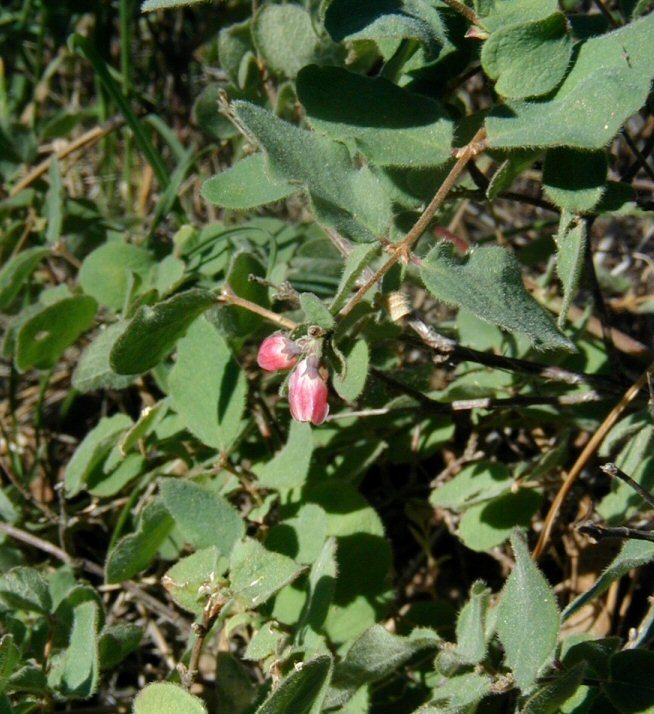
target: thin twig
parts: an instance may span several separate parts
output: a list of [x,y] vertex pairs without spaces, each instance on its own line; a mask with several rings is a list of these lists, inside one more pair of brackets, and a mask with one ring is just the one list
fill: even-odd
[[13,526],[7,523],[0,521],[0,531],[21,542],[36,548],[67,564],[73,564],[73,558],[62,549],[55,545],[33,534]]
[[538,541],[532,555],[534,559],[538,559],[543,552],[548,542],[554,522],[562,505],[578,477],[589,460],[600,446],[604,439],[627,407],[636,397],[641,389],[647,384],[649,375],[654,371],[654,362],[652,362],[639,378],[625,393],[621,399],[611,411],[591,438],[579,456],[565,479],[549,509]]
[[31,171],[8,192],[10,197],[15,196],[30,185],[37,180],[48,171],[53,158],[60,160],[65,158],[79,149],[91,146],[117,128],[123,123],[123,119],[115,119],[106,126],[102,127],[95,127],[78,138],[43,161]]
[[581,533],[589,536],[598,541],[605,539],[633,539],[654,542],[654,531],[637,529],[624,526],[608,527],[597,524],[590,521],[580,523],[576,526],[576,530]]
[[192,628],[196,636],[190,657],[188,668],[179,667],[184,686],[189,690],[199,671],[199,661],[205,639],[223,608],[227,602],[221,592],[219,592],[211,596],[203,611],[202,621],[193,625]]
[[599,467],[606,474],[614,478],[619,478],[636,492],[650,507],[654,508],[654,495],[645,489],[633,479],[620,469],[614,463],[610,462]]
[[640,151],[634,140],[630,135],[627,130],[623,128],[622,132],[621,132],[627,144],[636,158],[634,176],[641,167],[650,179],[654,180],[654,169],[647,163],[647,159],[654,145],[654,133],[649,139],[645,147],[645,152],[643,155]]
[[240,307],[257,314],[264,318],[288,330],[293,330],[298,326],[296,322],[262,307],[235,294],[229,285],[224,284],[218,297],[219,302],[232,306]]
[[339,314],[343,317],[348,315],[374,285],[402,258],[408,259],[413,246],[427,228],[433,217],[465,169],[469,161],[485,149],[486,130],[482,126],[468,144],[457,152],[457,158],[456,162],[430,202],[416,222],[406,235],[403,240],[393,246],[390,258],[374,274],[355,294],[342,309]]

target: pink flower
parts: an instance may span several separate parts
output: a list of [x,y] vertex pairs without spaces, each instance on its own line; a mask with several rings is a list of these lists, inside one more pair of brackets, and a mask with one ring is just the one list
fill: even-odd
[[317,426],[324,421],[329,411],[327,380],[320,368],[318,357],[310,356],[299,362],[296,368],[291,375],[289,383],[289,403],[292,417],[299,422],[310,422]]
[[260,345],[257,357],[257,362],[260,367],[267,371],[274,371],[290,369],[296,364],[300,351],[296,343],[285,336],[281,332],[277,332],[266,338]]

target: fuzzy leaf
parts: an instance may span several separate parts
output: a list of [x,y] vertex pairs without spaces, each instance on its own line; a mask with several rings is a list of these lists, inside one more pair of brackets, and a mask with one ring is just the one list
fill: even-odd
[[543,172],[543,187],[548,197],[558,206],[572,213],[580,213],[592,211],[600,201],[606,189],[606,181],[608,164],[606,151],[583,151],[567,148],[555,148],[547,151]]
[[209,202],[229,209],[246,210],[282,200],[297,192],[300,187],[282,179],[272,178],[268,175],[264,154],[258,153],[239,161],[229,168],[217,175],[205,181],[202,186],[201,194]]
[[162,580],[163,585],[177,605],[197,615],[201,615],[208,596],[201,591],[202,586],[215,583],[218,576],[222,575],[226,569],[226,561],[222,558],[220,549],[215,546],[209,546],[181,559],[167,571]]
[[160,501],[153,501],[144,508],[139,520],[137,531],[120,539],[108,556],[105,569],[107,583],[117,583],[129,579],[146,568],[154,558],[160,546],[168,536],[174,526],[174,522],[168,511]]
[[15,256],[7,260],[0,270],[0,310],[6,310],[11,304],[17,296],[29,277],[46,255],[50,253],[48,248],[35,247],[23,251]]
[[364,339],[358,339],[346,350],[344,350],[345,362],[345,369],[340,373],[334,373],[332,380],[333,386],[341,398],[349,402],[356,400],[361,394],[365,386],[368,374],[370,356],[368,346]]
[[569,309],[576,295],[584,265],[586,246],[588,238],[587,223],[582,220],[575,220],[568,212],[563,210],[556,239],[557,249],[557,271],[563,287],[563,301],[558,322],[561,327],[564,323]]
[[78,446],[67,466],[64,478],[65,489],[67,497],[72,497],[78,494],[86,484],[89,477],[119,441],[119,437],[133,424],[132,420],[126,415],[118,413],[110,417],[103,417],[95,428],[88,432],[84,439]]
[[587,603],[598,597],[609,588],[611,584],[633,569],[651,562],[654,558],[654,543],[638,540],[629,540],[624,543],[620,552],[596,581],[591,588],[579,596],[565,608],[562,614],[562,621],[566,620]]
[[148,685],[137,694],[133,704],[133,714],[207,714],[207,710],[203,702],[197,697],[189,693],[180,686],[169,682],[157,682]]
[[574,350],[574,345],[558,331],[551,315],[531,297],[524,287],[519,264],[507,251],[499,247],[483,247],[474,249],[460,261],[456,256],[451,245],[439,242],[429,253],[425,259],[421,271],[423,282],[433,295],[447,303],[464,308],[483,320],[497,325],[510,332],[517,332],[527,335],[536,348]]
[[438,103],[420,94],[414,94],[383,78],[371,78],[337,67],[318,67],[314,65],[303,68],[298,76],[297,83],[298,97],[306,109],[309,120],[315,129],[337,140],[354,139],[361,152],[377,165],[432,167],[443,165],[450,160],[453,124]]
[[245,529],[244,522],[231,504],[223,497],[191,481],[170,478],[162,481],[160,488],[163,502],[186,540],[198,549],[216,546],[224,556],[228,557],[237,541],[244,535]]
[[277,118],[269,112],[250,103],[238,101],[232,105],[239,119],[266,153],[268,160],[268,171],[274,181],[288,181],[308,190],[318,220],[338,229],[345,234],[358,240],[370,241],[387,230],[391,220],[391,209],[390,202],[381,183],[367,167],[355,168],[346,146],[312,132],[300,129]]
[[94,600],[86,600],[74,607],[73,625],[67,649],[65,653],[59,688],[62,694],[68,698],[89,698],[96,690],[98,683],[99,670],[97,633],[99,616],[98,605]]
[[208,446],[222,450],[229,448],[238,437],[243,427],[242,417],[244,412],[247,389],[246,378],[233,356],[225,340],[211,323],[202,318],[193,323],[187,334],[179,343],[177,361],[169,376],[169,392],[173,407],[178,413],[187,429]]
[[310,14],[303,8],[296,5],[264,5],[255,16],[251,34],[257,48],[271,72],[294,78],[300,69],[312,61],[318,48],[318,38],[314,31]]
[[158,364],[173,348],[175,344],[183,335],[196,318],[215,304],[215,299],[211,293],[202,289],[192,289],[176,295],[153,306],[141,306],[136,313],[121,336],[117,339],[110,356],[111,367],[119,374],[138,374],[147,371]]
[[14,642],[12,634],[5,634],[0,639],[0,695],[4,692],[9,679],[20,663],[21,658],[20,651]]
[[330,311],[321,300],[311,293],[300,293],[300,304],[305,314],[307,320],[310,324],[317,325],[326,330],[330,330],[334,327],[335,321],[333,316]]
[[572,41],[566,30],[567,22],[564,13],[557,12],[544,19],[506,26],[493,33],[483,46],[481,56],[483,69],[490,78],[496,80],[495,89],[502,96],[517,99],[547,94],[559,84],[567,71],[572,51]]
[[505,651],[505,660],[513,672],[518,687],[525,693],[531,689],[540,670],[553,656],[559,632],[560,618],[555,596],[550,586],[531,558],[524,534],[516,529],[511,537],[516,564],[503,589],[497,613],[497,633]]
[[34,367],[40,369],[47,369],[55,365],[65,350],[76,341],[78,337],[92,326],[98,306],[93,298],[81,295],[62,299],[45,306],[21,325],[16,335],[16,352],[15,357],[16,367],[22,372]]
[[86,257],[79,272],[79,280],[82,288],[86,294],[95,298],[99,304],[115,310],[122,310],[130,287],[130,275],[136,275],[140,281],[145,281],[148,274],[155,262],[154,258],[150,252],[141,247],[131,244],[114,241],[103,244]]
[[291,421],[287,443],[282,450],[263,466],[259,473],[259,481],[264,487],[279,490],[284,490],[299,487],[303,485],[307,477],[313,449],[312,432],[309,424]]
[[586,40],[581,46],[572,68],[559,88],[551,98],[540,101],[510,101],[493,109],[486,121],[489,146],[498,148],[545,147],[568,146],[589,149],[600,149],[607,145],[627,118],[640,109],[647,97],[654,72],[654,45],[651,41],[654,13],[646,16],[612,32]]
[[654,653],[643,649],[620,651],[611,657],[609,668],[609,681],[602,684],[602,690],[619,712],[630,713],[651,713],[654,709],[654,684],[652,680],[651,673],[654,666]]
[[203,0],[145,0],[141,7],[141,12],[147,12],[164,9],[168,9],[182,7],[205,1]]
[[585,662],[579,662],[568,670],[556,676],[554,680],[547,683],[529,698],[521,710],[521,714],[555,714],[561,711],[561,705],[569,699],[577,690],[586,672],[587,666]]
[[19,566],[0,576],[0,598],[9,608],[41,613],[47,613],[51,610],[52,602],[46,581],[39,571],[33,568],[24,566]]
[[485,657],[486,651],[485,626],[486,614],[490,598],[490,590],[483,581],[479,580],[472,585],[469,599],[461,610],[457,619],[456,630],[457,646],[455,652],[466,664],[477,664]]
[[286,585],[293,581],[303,572],[304,568],[289,558],[280,554],[268,550],[257,541],[247,538],[234,546],[230,560],[230,575],[231,587],[236,597],[248,607],[254,608],[261,605]]
[[380,246],[376,243],[359,245],[355,246],[345,262],[344,271],[330,307],[332,314],[336,315],[340,309],[344,306],[362,273],[379,254]]
[[123,389],[133,382],[136,375],[127,375],[117,374],[110,366],[110,354],[116,341],[123,333],[128,323],[118,322],[108,326],[96,335],[93,341],[86,347],[79,360],[73,374],[72,381],[74,388],[83,393],[103,389]]
[[318,714],[321,710],[321,705],[332,669],[332,659],[330,655],[321,655],[304,663],[284,679],[275,690],[257,710],[256,714],[291,714]]
[[336,550],[336,540],[332,537],[326,541],[320,554],[314,562],[309,573],[309,593],[305,607],[298,626],[298,631],[304,626],[308,626],[316,633],[320,632],[325,620],[333,597],[335,582],[337,575]]
[[140,626],[130,623],[119,623],[109,626],[105,626],[100,635],[98,642],[98,649],[100,669],[105,670],[113,669],[118,664],[129,654],[136,649],[139,645],[143,636],[143,630]]

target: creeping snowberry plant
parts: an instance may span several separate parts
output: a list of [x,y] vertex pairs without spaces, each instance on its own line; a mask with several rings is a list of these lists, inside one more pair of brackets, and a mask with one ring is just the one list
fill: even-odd
[[10,0],[0,12],[0,105],[0,307],[3,327],[0,465],[0,712],[133,710],[137,714],[304,714],[308,713],[654,712],[651,509],[654,479],[652,387],[654,146],[654,13],[649,0],[239,0],[82,3]]

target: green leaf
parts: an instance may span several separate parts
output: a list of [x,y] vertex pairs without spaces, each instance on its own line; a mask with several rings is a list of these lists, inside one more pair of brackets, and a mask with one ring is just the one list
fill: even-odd
[[127,415],[118,413],[110,417],[103,417],[95,428],[88,433],[75,451],[67,466],[64,478],[66,494],[69,498],[77,495],[87,482],[89,477],[119,441],[119,436],[134,424]]
[[176,342],[181,338],[192,323],[203,313],[215,304],[215,298],[209,291],[201,289],[192,289],[176,295],[151,307],[146,305],[140,307],[121,336],[116,341],[110,355],[110,365],[119,374],[137,374],[147,371],[158,364],[173,348]]
[[472,506],[465,512],[460,521],[457,534],[463,543],[469,548],[479,552],[483,552],[502,544],[510,535],[515,526],[528,527],[532,517],[538,509],[542,499],[540,494],[533,490],[524,488],[515,493],[511,492],[502,495],[488,502]]
[[405,0],[401,2],[394,0],[333,0],[329,3],[325,16],[325,28],[335,41],[354,40],[414,39],[425,45],[430,55],[435,54],[440,45],[444,44],[446,35],[438,13],[429,3],[422,0]]
[[52,606],[52,602],[47,582],[40,572],[33,568],[24,566],[19,566],[0,576],[0,598],[9,608],[40,613],[44,614],[50,612]]
[[654,559],[654,543],[637,540],[629,540],[624,543],[620,552],[589,590],[579,596],[564,609],[561,620],[565,621],[587,603],[598,597],[609,588],[611,584],[633,569],[649,563]]
[[558,206],[572,213],[582,213],[592,211],[600,201],[605,192],[608,164],[606,151],[584,151],[567,148],[554,148],[547,151],[543,172],[543,187],[548,197]]
[[163,418],[168,413],[169,403],[168,399],[162,399],[151,406],[147,406],[143,408],[136,423],[129,429],[122,439],[119,445],[120,451],[123,455],[132,450],[141,441],[151,434]]
[[640,713],[649,713],[654,712],[654,684],[651,677],[654,665],[654,652],[638,649],[619,651],[610,658],[610,665],[609,681],[602,684],[602,690],[621,714]]
[[[486,674],[481,672],[468,672],[463,674],[450,677],[441,685],[435,688],[435,698],[432,703],[432,707],[425,708],[424,714],[447,714],[471,711],[476,709],[475,705],[491,692],[492,679]],[[422,708],[415,714],[423,714]]]
[[44,207],[47,224],[45,237],[48,243],[55,243],[60,239],[63,220],[63,197],[64,195],[59,164],[56,156],[54,156],[51,161],[48,174],[50,185],[46,195]]
[[344,271],[330,307],[330,312],[335,316],[345,304],[356,284],[363,272],[379,254],[380,248],[379,243],[355,245],[345,262]]
[[269,173],[273,180],[294,182],[308,190],[317,219],[357,240],[370,241],[386,231],[391,221],[391,209],[390,202],[381,184],[368,167],[356,168],[346,147],[342,144],[286,123],[260,107],[238,100],[232,106],[238,118],[267,155]]
[[296,5],[264,5],[255,15],[252,30],[252,37],[259,53],[271,71],[293,79],[299,70],[313,60],[318,48],[318,38],[314,31],[310,14],[304,9]]
[[235,596],[239,600],[247,607],[253,608],[258,607],[289,583],[296,579],[303,571],[304,567],[285,556],[268,550],[257,541],[247,537],[244,541],[236,543],[232,551],[230,561],[230,576],[231,588]]
[[555,238],[557,246],[557,271],[563,287],[563,299],[558,322],[560,327],[564,324],[569,309],[576,295],[581,277],[585,260],[585,255],[588,237],[587,223],[581,219],[577,219],[564,210],[561,215],[559,230]]
[[245,525],[239,514],[225,498],[191,481],[172,478],[162,480],[160,489],[163,502],[186,540],[198,549],[216,546],[224,556],[229,557],[235,543],[245,534]]
[[265,464],[258,474],[261,485],[267,488],[278,490],[285,490],[302,486],[306,480],[308,474],[313,448],[312,433],[311,426],[307,423],[300,423],[292,420],[290,426],[287,443],[282,450],[275,455],[270,461]]
[[479,580],[472,584],[470,592],[470,598],[458,615],[456,627],[456,638],[457,644],[455,652],[458,657],[467,664],[477,664],[486,656],[486,641],[485,634],[486,614],[490,600],[490,590],[483,581]]
[[98,649],[99,665],[101,670],[108,670],[113,669],[128,655],[138,648],[143,636],[143,630],[140,626],[130,623],[118,623],[104,627],[100,635],[98,642]]
[[319,714],[327,685],[332,669],[332,659],[330,655],[321,655],[299,665],[291,674],[284,678],[277,688],[257,710],[257,714],[312,714]]
[[520,0],[507,2],[503,0],[474,0],[475,8],[482,21],[481,26],[489,31],[493,31],[521,22],[536,21],[546,18],[558,10],[558,0]]
[[225,340],[204,317],[193,323],[187,334],[179,343],[177,361],[170,373],[168,385],[173,407],[178,413],[187,429],[208,446],[225,451],[236,441],[243,427],[242,418],[244,413],[247,390],[246,378],[233,356]]
[[[221,68],[224,69],[233,84],[241,89],[245,87],[243,72],[250,59],[254,60],[254,47],[252,39],[252,22],[250,18],[242,22],[233,24],[220,30],[218,37],[218,50]],[[213,105],[213,112],[216,113],[216,101]]]
[[329,608],[332,601],[337,574],[336,551],[336,540],[332,537],[325,541],[322,551],[312,564],[308,579],[309,583],[309,592],[304,611],[298,624],[298,630],[305,626],[310,627],[314,632],[319,633],[326,619]]
[[205,181],[202,186],[201,195],[209,202],[229,209],[240,210],[247,210],[260,206],[280,201],[297,192],[300,187],[283,179],[269,177],[264,156],[261,152],[240,160],[219,174]]
[[516,529],[511,538],[516,564],[503,589],[497,612],[497,633],[505,651],[505,660],[512,671],[518,686],[524,694],[531,689],[541,668],[552,659],[559,632],[560,618],[555,596],[550,586],[531,558],[524,534]]
[[307,503],[300,506],[297,514],[278,523],[271,528],[265,541],[265,547],[293,558],[298,563],[310,565],[316,561],[320,554],[327,538],[327,517],[324,509],[314,503]]
[[540,101],[511,101],[492,110],[486,121],[489,147],[549,147],[566,146],[590,149],[603,149],[618,131],[626,119],[640,109],[647,97],[654,72],[654,45],[651,41],[654,13],[607,34],[589,39],[582,43],[573,66],[552,98]]
[[151,253],[145,249],[135,245],[121,242],[115,241],[103,244],[86,257],[79,272],[79,278],[80,284],[85,293],[95,298],[100,304],[115,310],[121,310],[124,306],[130,287],[130,275],[136,275],[140,281],[145,281],[147,276],[155,262]]
[[496,246],[475,248],[461,260],[456,257],[452,245],[440,242],[430,251],[424,260],[421,273],[424,284],[433,295],[447,303],[465,308],[483,320],[499,326],[508,331],[526,334],[537,349],[560,349],[575,351],[574,345],[558,331],[550,314],[535,301],[524,288],[520,267],[514,257],[501,247]]
[[508,152],[508,156],[501,164],[491,179],[486,190],[486,197],[492,200],[496,198],[504,191],[508,190],[519,175],[525,170],[530,167],[541,154],[540,150],[527,149],[529,150],[515,150]]
[[60,682],[58,687],[63,695],[68,698],[90,698],[97,688],[99,671],[97,635],[99,614],[97,603],[91,599],[80,603],[74,608],[73,625],[69,643],[64,656],[63,669]]
[[297,79],[298,97],[305,107],[309,119],[316,130],[338,140],[354,140],[358,149],[377,165],[432,167],[443,165],[450,160],[453,131],[452,122],[438,103],[420,94],[414,94],[381,77],[373,78],[360,75],[339,67],[318,67],[314,65],[303,68]]
[[370,356],[368,346],[365,340],[359,338],[344,350],[345,366],[343,372],[333,374],[332,383],[334,388],[341,398],[349,402],[356,400],[362,393],[368,376]]
[[288,635],[279,629],[274,621],[269,621],[256,632],[250,641],[243,656],[246,659],[252,661],[259,661],[263,660],[271,655],[280,653],[284,642],[288,639]]
[[518,99],[543,95],[553,90],[563,79],[568,69],[572,51],[572,41],[567,31],[567,20],[563,13],[558,12],[539,20],[506,26],[492,33],[489,39],[483,45],[481,56],[482,68],[491,79],[496,80],[495,89],[501,96]]
[[168,536],[173,528],[174,522],[165,506],[158,500],[147,504],[141,514],[136,532],[121,538],[108,556],[105,569],[107,583],[117,583],[129,579],[146,568],[152,561],[156,555],[159,548]]
[[97,309],[97,303],[93,298],[84,296],[65,298],[44,307],[22,324],[17,332],[15,360],[17,368],[22,372],[31,368],[46,369],[53,367],[66,349],[76,341],[79,336],[92,326]]
[[513,482],[508,469],[503,463],[482,461],[464,467],[454,478],[434,489],[429,500],[432,505],[461,511],[468,507],[477,503],[489,500],[508,490]]
[[207,714],[207,710],[203,702],[197,697],[184,690],[181,686],[167,682],[157,682],[148,685],[138,693],[133,703],[133,714]]
[[21,660],[20,651],[14,642],[12,634],[5,634],[0,639],[0,695],[4,692],[9,679],[18,666]]
[[580,662],[558,676],[552,681],[547,683],[539,689],[527,701],[521,710],[521,714],[555,714],[560,711],[561,705],[574,695],[582,681],[586,672],[587,666],[585,662]]
[[[90,474],[87,483],[87,489],[91,495],[101,498],[113,496],[119,492],[130,482],[142,474],[147,461],[140,454],[132,453],[124,457],[117,456],[117,449],[112,451],[102,467],[95,470]],[[113,462],[118,459],[117,465]]]
[[316,325],[326,330],[333,329],[335,322],[334,318],[330,311],[320,299],[312,293],[301,293],[299,298],[301,307],[305,314],[306,321],[313,325]]
[[[257,257],[246,249],[235,254],[230,263],[225,281],[236,295],[265,308],[269,307],[268,290],[265,285],[250,279],[250,276],[265,278],[266,272],[264,267]],[[218,311],[220,323],[234,336],[243,339],[263,323],[263,318],[255,313],[237,306],[221,306]]]
[[403,637],[392,634],[381,625],[374,625],[359,636],[347,653],[343,661],[336,666],[327,702],[328,706],[333,707],[344,704],[360,687],[381,680],[402,668],[414,655],[427,649],[435,649],[438,645],[439,639],[435,634],[427,636]]
[[50,253],[48,248],[35,247],[23,251],[6,261],[0,270],[0,310],[6,310],[14,300],[29,277],[46,255]]
[[259,686],[252,680],[250,670],[245,668],[237,656],[228,652],[218,652],[216,660],[215,679],[216,685],[216,707],[213,711],[222,712],[228,712],[232,714],[251,714],[254,702],[259,698]]
[[209,546],[181,559],[171,568],[164,575],[161,582],[177,605],[197,615],[201,615],[207,600],[207,594],[202,590],[203,586],[212,586],[217,582],[217,578],[226,571],[226,561],[222,558],[220,549],[215,546]]
[[72,382],[74,388],[83,393],[103,389],[123,389],[131,384],[135,380],[135,375],[125,375],[117,374],[110,366],[110,354],[116,341],[126,329],[127,323],[123,322],[117,322],[106,327],[99,332],[94,339],[84,350],[73,373]]

